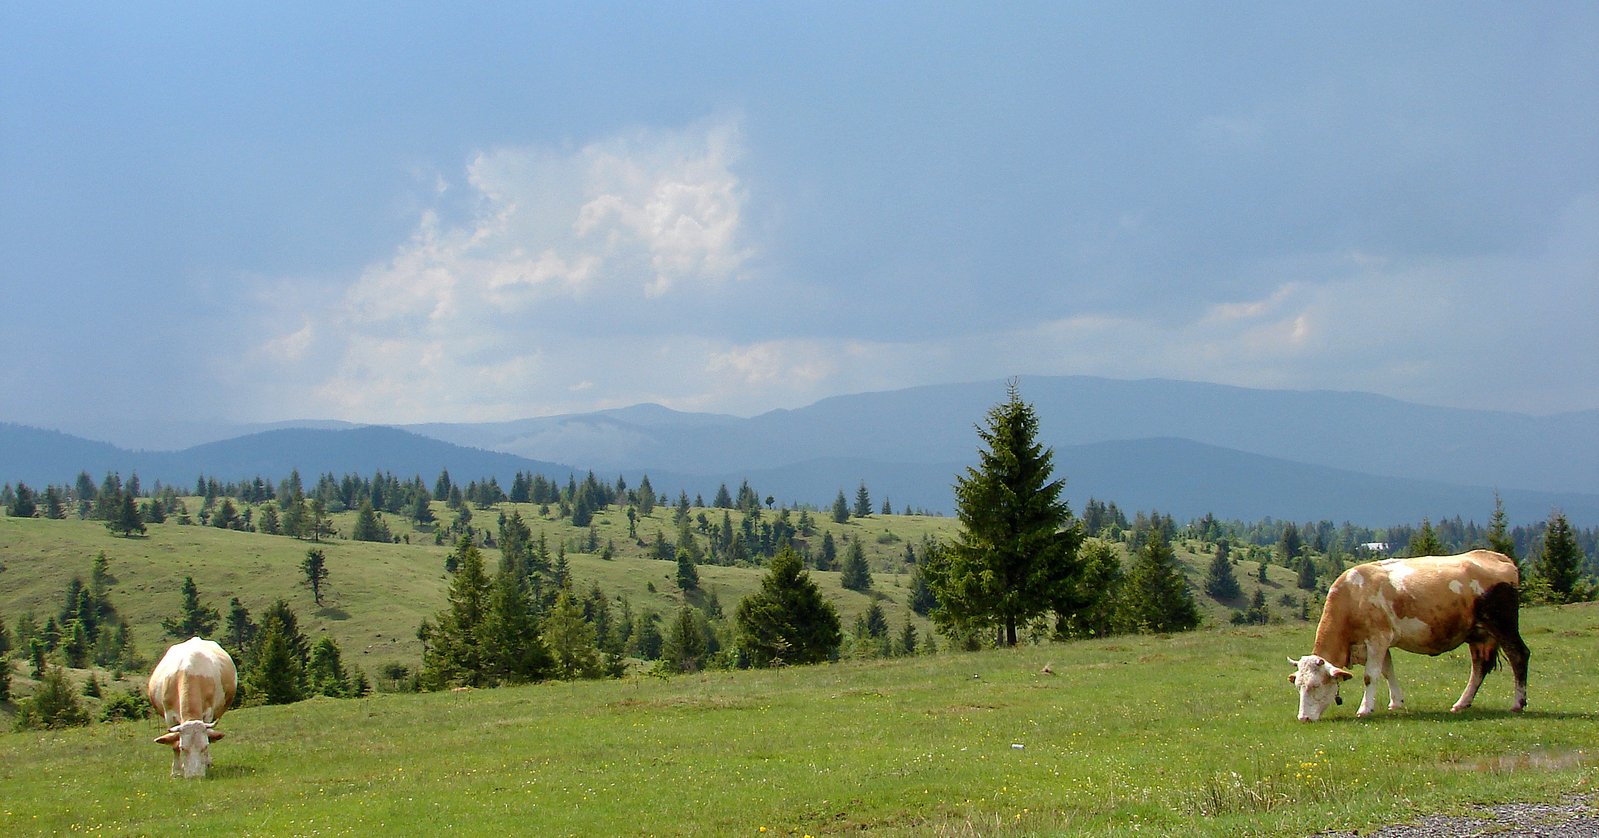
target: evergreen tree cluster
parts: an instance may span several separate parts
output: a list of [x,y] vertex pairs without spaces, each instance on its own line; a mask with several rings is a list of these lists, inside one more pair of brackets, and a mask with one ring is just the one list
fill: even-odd
[[542,534],[536,542],[518,514],[502,516],[499,570],[491,573],[478,546],[469,538],[461,538],[452,552],[454,568],[447,596],[447,606],[418,631],[425,645],[419,681],[422,688],[487,687],[544,680],[613,677],[620,675],[627,654],[650,660],[662,655],[665,641],[654,613],[635,614],[625,598],[611,599],[595,585],[586,595],[576,591],[562,554],[552,564]]
[[141,667],[144,663],[135,646],[129,625],[118,613],[110,598],[111,579],[105,557],[103,552],[94,561],[91,583],[86,584],[76,575],[70,580],[63,594],[61,607],[40,625],[33,613],[24,613],[17,618],[15,632],[8,632],[0,620],[0,655],[12,650],[24,652],[34,661],[33,671],[41,672],[46,662],[77,669],[96,666],[120,672]]

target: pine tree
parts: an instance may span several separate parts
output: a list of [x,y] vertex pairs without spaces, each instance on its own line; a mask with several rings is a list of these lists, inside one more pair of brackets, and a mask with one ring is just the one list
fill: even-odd
[[1083,593],[1078,596],[1075,608],[1057,608],[1056,634],[1064,638],[1079,638],[1102,637],[1127,631],[1122,605],[1124,578],[1119,551],[1104,541],[1093,539],[1084,542],[1079,554],[1082,570],[1074,586]]
[[952,547],[924,563],[929,584],[942,604],[934,617],[953,634],[991,627],[999,629],[999,643],[1015,646],[1018,626],[1050,609],[1073,594],[1072,585],[1080,570],[1077,552],[1081,537],[1061,496],[1065,482],[1052,479],[1053,451],[1037,442],[1039,418],[1011,382],[1006,402],[991,409],[978,435],[987,448],[979,451],[979,465],[957,479],[957,514],[962,526]]
[[16,488],[7,512],[8,516],[19,518],[29,518],[36,517],[38,510],[37,504],[33,490],[23,483],[19,482]]
[[1315,562],[1309,554],[1302,557],[1296,582],[1298,587],[1304,590],[1314,590],[1317,582],[1317,572]]
[[1243,594],[1224,545],[1220,545],[1208,569],[1205,584],[1205,590],[1208,595],[1219,601],[1234,600]]
[[1407,550],[1408,556],[1414,557],[1443,555],[1446,551],[1429,519],[1424,518],[1420,529],[1412,536]]
[[133,493],[124,494],[112,515],[112,520],[106,521],[106,528],[125,537],[133,537],[133,533],[144,534],[144,520],[139,513],[139,508],[133,498]]
[[740,647],[748,656],[752,665],[760,667],[782,664],[805,664],[826,661],[836,652],[842,638],[838,615],[832,604],[825,599],[793,550],[785,547],[773,558],[758,591],[744,598],[734,612]]
[[378,516],[371,502],[364,499],[360,505],[351,538],[356,541],[384,543],[388,543],[393,540],[391,532]]
[[644,611],[635,618],[635,625],[630,635],[628,651],[642,660],[657,660],[660,656],[664,639],[659,629],[660,616],[651,611]]
[[1175,555],[1161,528],[1151,527],[1144,545],[1139,551],[1126,580],[1128,617],[1130,623],[1147,632],[1156,633],[1187,631],[1197,627],[1200,621],[1200,614],[1176,560]]
[[340,649],[331,637],[324,635],[313,645],[306,676],[311,694],[338,698],[350,696],[353,692],[348,673],[342,663]]
[[855,517],[862,518],[869,517],[872,513],[872,506],[869,492],[863,480],[859,485],[856,495],[854,507],[852,512]]
[[832,518],[835,523],[842,524],[848,522],[850,515],[849,506],[842,489],[840,489],[832,506]]
[[679,547],[676,554],[677,569],[676,580],[678,587],[685,592],[699,589],[699,579],[694,559],[687,549]]
[[917,644],[918,640],[917,631],[912,620],[907,617],[895,649],[895,654],[899,656],[914,656],[917,652]]
[[697,610],[685,603],[680,609],[665,635],[661,649],[661,665],[666,672],[681,673],[696,672],[703,668],[707,654],[706,633]]
[[193,637],[206,637],[214,633],[221,618],[216,610],[200,603],[197,587],[191,576],[186,576],[181,587],[182,600],[178,617],[161,621],[163,628],[167,636],[183,640]]
[[306,664],[296,652],[297,627],[286,623],[287,605],[280,600],[283,610],[270,610],[263,619],[253,659],[247,669],[244,681],[249,700],[269,704],[287,704],[301,701],[305,696]]
[[43,516],[48,519],[59,520],[66,518],[66,509],[62,493],[57,487],[52,485],[47,487],[44,501]]
[[11,682],[11,664],[8,652],[0,649],[0,704],[8,703],[11,698],[10,692]]
[[481,633],[489,609],[491,584],[485,570],[481,554],[470,538],[462,536],[452,554],[457,565],[448,590],[448,606],[437,615],[423,657],[421,678],[424,688],[437,690],[457,686],[487,686],[487,670]]
[[1516,554],[1516,548],[1514,540],[1509,534],[1508,521],[1500,495],[1495,491],[1495,501],[1488,538],[1489,549],[1500,553],[1519,564]]
[[1303,540],[1298,528],[1293,522],[1287,522],[1278,543],[1278,551],[1285,566],[1293,567],[1303,549]]
[[541,680],[547,676],[553,663],[540,634],[539,623],[525,579],[514,571],[503,571],[495,576],[488,610],[481,634],[489,679],[494,684],[518,684]]
[[831,533],[824,533],[820,550],[814,559],[815,567],[818,571],[830,571],[834,568],[837,558],[837,552],[836,543]]
[[91,719],[77,692],[72,686],[63,668],[47,665],[32,696],[21,703],[14,723],[17,730],[39,729],[59,729],[90,724]]
[[651,485],[648,475],[644,474],[639,486],[635,493],[637,498],[637,504],[639,515],[646,517],[651,516],[658,501],[657,496]]
[[865,625],[867,635],[874,638],[886,638],[889,628],[886,616],[879,602],[874,600],[870,605],[864,615]]
[[911,611],[923,616],[929,615],[937,606],[938,602],[927,582],[920,568],[913,569],[911,577],[911,591],[908,597],[907,604]]
[[574,601],[569,590],[562,590],[550,612],[541,624],[544,637],[553,659],[553,675],[560,679],[597,678],[603,674],[596,642],[596,636],[593,626],[584,621],[581,609]]
[[314,548],[307,551],[305,559],[301,562],[301,568],[307,583],[312,589],[315,604],[323,607],[322,586],[328,577],[329,573],[326,566],[325,555],[321,549]]
[[1587,599],[1587,593],[1579,582],[1584,556],[1573,531],[1563,513],[1556,511],[1550,517],[1544,536],[1543,550],[1536,568],[1537,575],[1548,584],[1556,602],[1565,603]]
[[872,578],[863,547],[858,540],[852,540],[845,559],[841,568],[841,584],[844,588],[861,592],[867,592],[872,586]]
[[248,610],[237,596],[230,600],[230,611],[226,618],[225,635],[225,643],[230,646],[236,655],[242,655],[245,651],[253,647],[258,635],[259,627],[251,618]]

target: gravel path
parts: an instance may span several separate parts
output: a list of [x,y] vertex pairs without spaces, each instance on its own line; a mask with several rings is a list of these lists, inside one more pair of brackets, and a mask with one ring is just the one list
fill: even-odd
[[[1477,836],[1558,836],[1564,838],[1599,838],[1599,810],[1594,809],[1592,795],[1567,799],[1557,804],[1516,803],[1482,807],[1480,817],[1459,817],[1431,816],[1413,824],[1387,826],[1369,833],[1367,838],[1467,838]],[[1323,833],[1326,838],[1350,838],[1359,834],[1354,832]]]

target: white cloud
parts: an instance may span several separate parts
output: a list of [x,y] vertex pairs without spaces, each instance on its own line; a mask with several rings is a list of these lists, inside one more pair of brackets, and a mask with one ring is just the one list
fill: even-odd
[[[390,422],[518,416],[559,401],[543,394],[562,393],[602,399],[610,389],[594,375],[628,364],[621,348],[648,357],[660,338],[615,332],[694,308],[698,291],[739,279],[753,251],[741,222],[747,197],[735,170],[740,142],[737,120],[721,119],[674,131],[641,129],[572,149],[498,147],[475,155],[463,173],[475,207],[466,218],[448,218],[441,206],[423,211],[413,232],[389,257],[364,269],[333,303],[300,299],[297,330],[265,339],[250,356],[266,378],[317,372],[307,361],[314,335],[321,338],[320,381],[308,388],[316,404],[293,408],[365,421]],[[704,354],[676,352],[677,362],[696,368]],[[441,178],[434,190],[441,197],[449,188]]]

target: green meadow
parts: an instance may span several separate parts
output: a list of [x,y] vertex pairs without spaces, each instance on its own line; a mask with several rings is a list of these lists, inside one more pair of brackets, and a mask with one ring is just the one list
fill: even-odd
[[[1511,715],[1508,671],[1490,676],[1471,711],[1448,714],[1468,674],[1464,649],[1434,659],[1399,653],[1395,661],[1410,708],[1357,722],[1355,690],[1319,724],[1299,724],[1286,658],[1308,652],[1314,626],[1297,620],[1260,627],[1227,627],[1226,608],[1201,596],[1209,628],[1176,636],[1140,636],[762,671],[715,672],[667,678],[636,672],[621,679],[431,694],[394,694],[232,710],[205,781],[173,781],[156,721],[105,723],[58,732],[0,733],[0,834],[169,834],[174,830],[244,835],[495,834],[582,835],[1121,835],[1125,834],[1304,835],[1469,811],[1473,803],[1549,800],[1594,790],[1599,739],[1599,605],[1526,608],[1522,630],[1533,652],[1529,711]],[[67,581],[105,550],[113,579],[110,596],[149,659],[160,654],[159,620],[176,612],[180,577],[193,575],[206,602],[221,611],[237,595],[257,613],[280,595],[291,602],[309,635],[327,631],[369,675],[385,662],[417,664],[416,624],[444,606],[443,549],[390,519],[409,546],[328,541],[329,605],[316,607],[297,567],[310,543],[196,526],[154,525],[146,538],[115,538],[96,522],[0,519],[0,616],[53,614]],[[568,551],[574,577],[664,614],[678,606],[673,567],[626,545],[625,514],[601,515],[601,541],[616,541],[615,559]],[[891,626],[902,624],[908,575],[894,572],[907,542],[952,531],[953,520],[888,516],[823,527],[856,534],[867,548]],[[701,566],[701,582],[729,609],[759,581],[759,569]],[[850,624],[871,598],[839,588],[836,573],[813,573]],[[1272,567],[1267,585],[1273,598],[1293,589],[1287,569]],[[640,524],[640,537],[672,531],[667,512]],[[579,533],[562,522],[544,521],[552,546]],[[17,660],[12,691],[26,696],[32,686]],[[1239,563],[1246,596],[1254,591],[1253,562]],[[1197,545],[1179,554],[1198,568],[1206,558]]]
[[169,751],[148,741],[160,731],[154,722],[103,724],[60,732],[0,734],[0,833],[161,834],[175,829],[243,835],[428,834],[448,828],[471,834],[612,835],[904,834],[991,835],[1108,834],[1303,835],[1334,828],[1359,828],[1505,800],[1549,800],[1594,788],[1599,696],[1591,662],[1599,633],[1599,608],[1589,605],[1526,611],[1526,635],[1534,651],[1531,709],[1513,716],[1508,678],[1491,676],[1476,707],[1456,717],[1446,711],[1464,681],[1465,658],[1402,656],[1395,662],[1409,689],[1411,709],[1357,722],[1349,702],[1318,724],[1299,724],[1284,658],[1308,647],[1303,625],[1205,631],[1170,637],[1137,637],[768,671],[728,672],[431,694],[393,694],[237,710],[227,715],[207,780],[169,780]]

